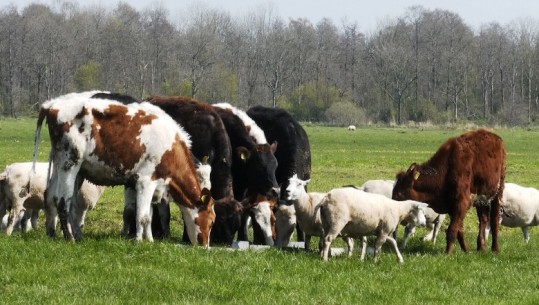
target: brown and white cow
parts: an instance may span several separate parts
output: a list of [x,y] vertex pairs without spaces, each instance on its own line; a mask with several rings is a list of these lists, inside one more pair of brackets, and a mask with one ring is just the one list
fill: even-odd
[[79,228],[73,226],[72,218],[74,194],[78,191],[84,178],[98,185],[123,185],[135,190],[125,193],[126,201],[136,202],[137,209],[136,240],[142,240],[143,233],[149,241],[153,241],[151,229],[151,202],[156,189],[164,189],[180,207],[192,244],[199,243],[208,248],[211,226],[215,217],[211,195],[208,189],[201,190],[196,179],[195,166],[190,153],[190,139],[188,134],[162,110],[148,103],[134,103],[125,105],[116,101],[93,97],[101,92],[93,91],[69,94],[53,99],[42,104],[37,124],[34,160],[36,156],[40,131],[43,120],[47,121],[51,143],[51,159],[54,165],[50,183],[46,191],[51,193],[53,204],[57,206],[65,238],[78,239],[82,236]]
[[456,238],[458,239],[461,249],[466,252],[467,248],[464,237],[463,221],[467,212],[472,206],[476,207],[479,220],[479,232],[477,240],[477,250],[485,250],[485,228],[489,220],[493,232],[492,251],[499,251],[498,238],[498,230],[500,214],[500,206],[504,187],[506,154],[502,139],[495,134],[486,130],[480,130],[468,132],[460,136],[447,140],[429,160],[421,164],[413,163],[406,172],[398,173],[392,196],[395,200],[402,200],[411,199],[427,203],[436,212],[442,214],[448,213],[450,217],[450,223],[446,233],[446,253],[450,255]]

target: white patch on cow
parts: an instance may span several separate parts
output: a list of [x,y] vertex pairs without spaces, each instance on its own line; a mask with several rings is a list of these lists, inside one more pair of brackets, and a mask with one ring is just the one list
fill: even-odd
[[[197,237],[201,232],[200,228],[196,223],[195,225],[195,221],[198,216],[198,208],[191,209],[183,205],[179,205],[181,211],[183,216],[183,220],[187,228],[187,232],[190,240],[193,245],[196,245],[198,241]],[[193,230],[189,230],[189,228],[196,228]]]
[[262,201],[252,208],[252,209],[256,222],[259,224],[264,234],[265,242],[266,240],[266,245],[273,246],[274,244],[272,230],[271,218],[272,212],[271,213],[270,203],[267,201]]
[[198,183],[199,181],[200,189],[204,189],[205,188],[209,190],[211,190],[211,182],[210,178],[211,174],[211,166],[208,164],[198,164],[196,169],[197,179]]
[[250,127],[249,130],[249,135],[255,140],[256,144],[267,144],[267,140],[263,131],[256,123],[253,119],[248,116],[247,113],[233,106],[228,103],[218,103],[212,105],[220,108],[230,110],[237,116],[241,119],[246,127]]

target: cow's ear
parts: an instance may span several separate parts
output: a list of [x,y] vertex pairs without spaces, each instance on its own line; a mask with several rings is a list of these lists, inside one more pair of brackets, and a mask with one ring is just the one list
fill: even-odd
[[274,154],[276,152],[278,143],[279,142],[275,141],[270,145],[271,152]]
[[201,200],[203,205],[208,205],[212,204],[213,200],[212,201],[211,193],[207,188],[203,188],[201,192]]
[[245,162],[250,156],[250,153],[248,149],[244,147],[238,147],[236,150],[237,153],[239,158],[243,161]]

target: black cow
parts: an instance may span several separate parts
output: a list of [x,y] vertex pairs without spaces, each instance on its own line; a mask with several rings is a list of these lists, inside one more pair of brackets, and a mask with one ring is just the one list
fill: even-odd
[[[234,197],[231,170],[232,160],[230,140],[224,125],[220,117],[210,105],[188,97],[175,96],[171,97],[154,96],[147,99],[147,101],[161,108],[185,129],[191,136],[191,150],[194,156],[201,160],[206,157],[211,167],[211,192],[215,202],[216,219],[211,232],[210,239],[212,244],[232,244],[234,237],[240,226],[241,205]],[[183,240],[188,243],[189,239],[184,230]]]
[[[305,131],[300,124],[295,121],[289,113],[282,109],[278,108],[272,108],[261,106],[254,106],[246,112],[257,124],[264,131],[267,141],[271,142],[275,141],[279,143],[279,146],[275,153],[278,164],[276,172],[276,178],[281,188],[280,199],[281,202],[286,201],[286,192],[289,182],[289,178],[296,174],[301,180],[309,180],[311,177],[311,158],[310,147],[308,137]],[[303,235],[298,226],[298,240],[303,241]],[[289,205],[293,203],[285,202]]]
[[[233,151],[232,166],[232,172],[234,192],[236,199],[243,200],[243,206],[253,206],[253,202],[247,202],[259,197],[258,195],[262,195],[268,198],[275,197],[278,186],[275,176],[275,171],[277,167],[277,161],[274,155],[277,148],[277,141],[270,145],[264,140],[265,143],[257,143],[254,137],[249,132],[253,127],[246,124],[238,115],[234,114],[232,110],[214,106],[214,108],[221,118],[224,124],[230,139]],[[249,209],[245,209],[242,221],[242,227],[238,233],[238,240],[246,240],[249,238],[245,234],[245,228],[246,216],[250,213]],[[253,242],[256,244],[262,244],[267,243],[264,239],[256,238]],[[261,234],[255,234],[255,236],[261,236]]]

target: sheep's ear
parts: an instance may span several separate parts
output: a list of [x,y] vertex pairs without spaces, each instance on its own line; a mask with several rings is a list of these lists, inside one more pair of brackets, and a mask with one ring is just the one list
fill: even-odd
[[305,181],[305,185],[309,184],[311,180],[312,179],[309,179]]

